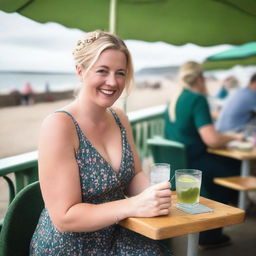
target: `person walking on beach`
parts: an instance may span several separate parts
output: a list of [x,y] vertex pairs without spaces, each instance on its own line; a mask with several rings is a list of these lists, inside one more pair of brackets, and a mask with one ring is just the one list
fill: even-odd
[[[224,146],[230,141],[236,139],[242,140],[243,136],[239,134],[223,134],[216,131],[213,125],[208,103],[206,97],[206,86],[202,68],[200,64],[193,61],[185,62],[180,68],[179,73],[179,86],[176,92],[171,99],[169,106],[167,107],[164,115],[165,121],[165,138],[183,143],[186,147],[189,168],[202,170],[202,179],[201,196],[224,203],[228,203],[235,195],[233,191],[217,185],[213,181],[214,177],[224,177],[228,176],[239,175],[240,169],[240,163],[239,161],[214,155],[207,153],[207,147],[212,147],[216,148]],[[222,229],[215,229],[200,233],[199,243],[201,247],[205,248],[221,246],[229,243],[230,238],[222,233]]]
[[33,90],[31,85],[28,81],[24,86],[21,93],[22,93],[22,105],[29,105],[34,103],[33,94]]
[[112,255],[147,256],[171,255],[171,253],[158,242],[142,236],[119,226],[118,222],[128,217],[149,217],[168,214],[171,200],[171,194],[169,181],[150,186],[148,178],[142,170],[138,154],[133,140],[131,128],[127,117],[122,110],[112,106],[120,96],[124,89],[128,90],[133,80],[133,70],[131,56],[124,42],[115,35],[100,31],[86,33],[77,43],[73,52],[77,74],[81,82],[81,89],[76,99],[71,103],[47,117],[43,123],[39,143],[39,179],[45,206],[42,212],[30,246],[30,255],[53,255],[78,256],[97,255],[108,256]]

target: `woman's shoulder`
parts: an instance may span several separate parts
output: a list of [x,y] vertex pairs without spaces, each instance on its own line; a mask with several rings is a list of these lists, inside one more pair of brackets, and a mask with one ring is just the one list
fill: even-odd
[[71,134],[71,130],[73,134],[74,126],[74,124],[71,117],[63,111],[57,111],[48,115],[43,121],[41,127],[41,133],[54,134],[57,136],[62,134],[66,136],[67,135]]

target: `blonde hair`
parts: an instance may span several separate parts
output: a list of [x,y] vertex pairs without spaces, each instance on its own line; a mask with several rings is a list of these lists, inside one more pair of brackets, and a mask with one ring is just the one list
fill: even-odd
[[133,74],[134,76],[133,68],[132,59],[129,51],[123,40],[111,33],[98,30],[89,32],[88,32],[78,41],[73,51],[73,55],[74,59],[76,65],[80,67],[85,71],[84,74],[85,76],[88,71],[95,63],[99,57],[102,52],[108,49],[118,50],[124,53],[126,57],[127,63],[126,78],[125,82],[126,92],[129,92],[133,83]]
[[170,120],[174,122],[176,119],[176,106],[178,99],[184,90],[185,89],[191,90],[197,78],[201,76],[202,74],[202,67],[199,63],[192,61],[188,61],[181,66],[179,70],[178,77],[178,83],[179,85],[172,97],[170,102],[169,109],[169,116]]

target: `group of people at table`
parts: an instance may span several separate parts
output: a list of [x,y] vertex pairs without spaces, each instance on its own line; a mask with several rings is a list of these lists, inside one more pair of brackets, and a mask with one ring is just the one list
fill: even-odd
[[[124,90],[129,91],[133,82],[133,69],[131,56],[123,40],[111,33],[100,31],[93,31],[85,34],[77,43],[73,51],[77,76],[81,82],[80,91],[75,99],[68,105],[48,116],[43,122],[38,146],[39,158],[39,181],[45,205],[30,244],[30,255],[116,255],[151,255],[172,255],[168,248],[158,242],[121,227],[118,222],[129,217],[151,217],[165,215],[170,212],[171,198],[170,182],[164,182],[150,186],[149,178],[143,170],[133,138],[129,121],[123,110],[113,106]],[[222,147],[232,140],[243,140],[243,135],[239,133],[219,133],[213,124],[206,96],[207,92],[202,68],[200,64],[190,61],[181,66],[179,73],[179,87],[166,108],[165,117],[165,138],[185,143],[187,150],[189,167],[203,170],[202,190],[200,195],[220,202],[227,203],[235,198],[233,191],[218,186],[213,183],[214,176],[226,176],[239,174],[240,166],[239,161],[212,155],[206,152],[207,147]],[[204,245],[218,245],[229,241],[229,237],[223,234],[221,229],[200,232],[199,244]],[[256,93],[256,79],[254,75],[253,87],[247,87],[255,97]]]

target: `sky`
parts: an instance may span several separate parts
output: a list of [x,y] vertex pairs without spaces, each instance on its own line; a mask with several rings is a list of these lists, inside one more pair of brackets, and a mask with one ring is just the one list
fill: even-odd
[[[9,14],[0,11],[0,71],[19,71],[42,72],[74,72],[74,65],[71,52],[76,42],[84,32],[77,29],[70,29],[56,23],[48,23],[42,24],[31,20],[16,13]],[[148,42],[132,40],[125,40],[126,43],[132,55],[135,71],[148,67],[177,66],[189,60],[201,62],[207,57],[218,52],[231,48],[231,45],[223,45],[207,47],[202,47],[191,44],[180,46],[171,45],[163,42]]]

